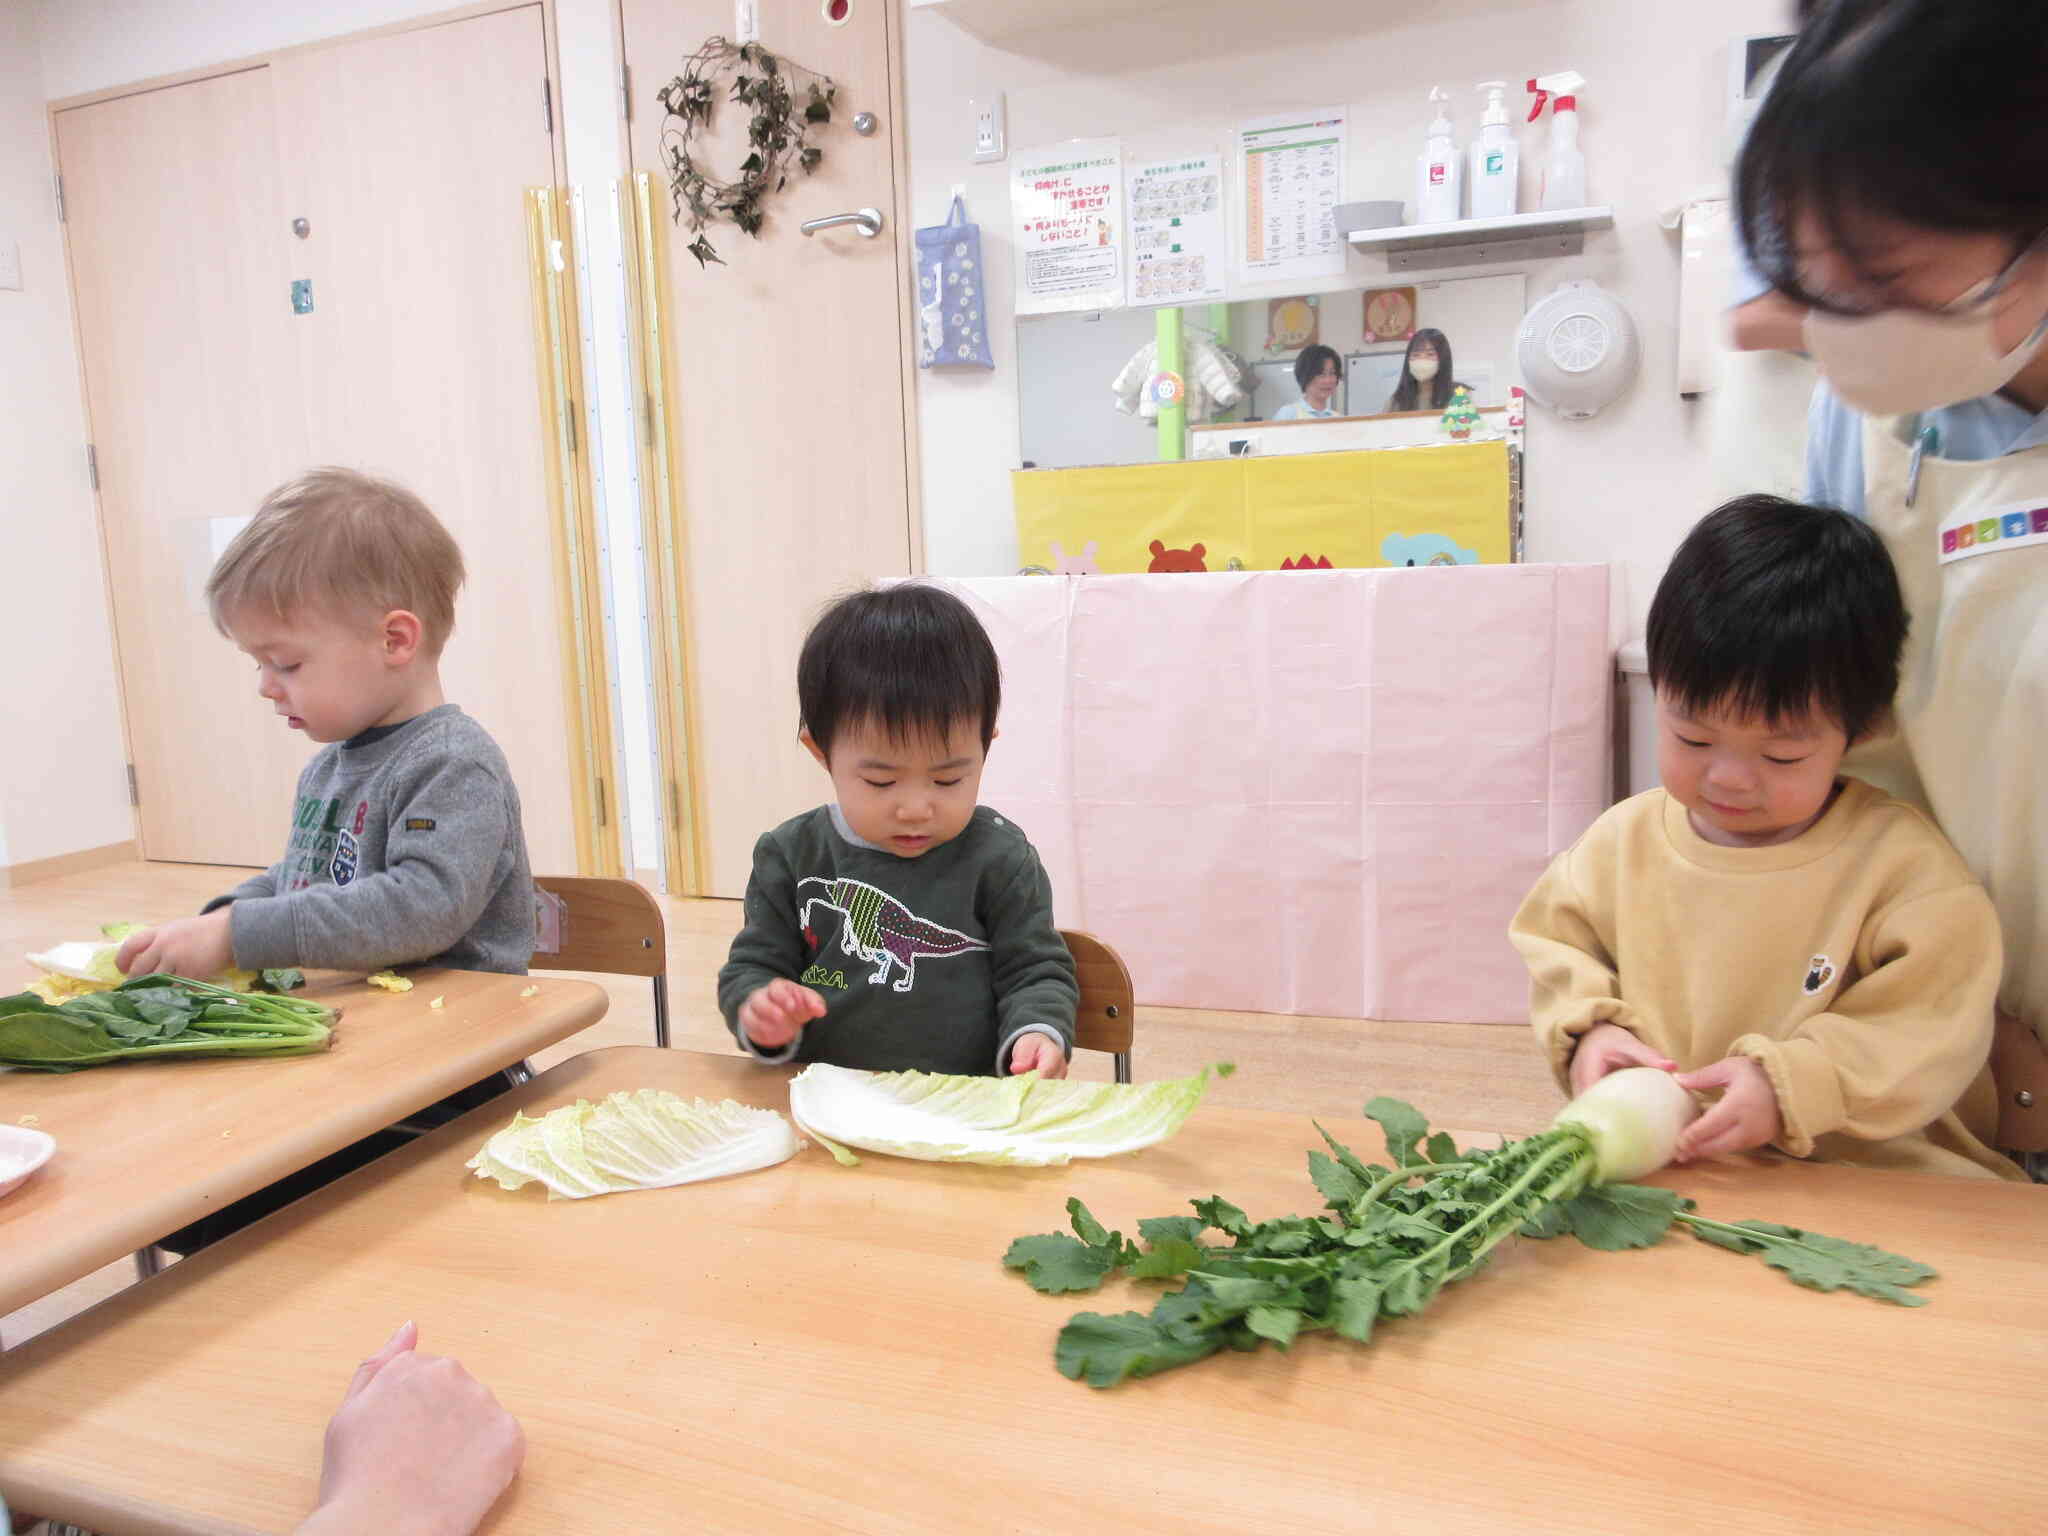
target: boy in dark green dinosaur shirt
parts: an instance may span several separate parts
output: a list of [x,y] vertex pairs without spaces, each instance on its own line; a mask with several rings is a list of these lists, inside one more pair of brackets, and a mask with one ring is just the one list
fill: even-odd
[[798,662],[801,741],[831,776],[836,800],[784,823],[758,839],[741,930],[718,979],[721,1010],[742,1047],[765,1062],[815,1061],[871,1070],[916,1069],[948,1074],[1067,1073],[1078,993],[1072,959],[1053,922],[1049,881],[1022,830],[975,800],[1000,703],[1000,671],[988,635],[963,601],[934,586],[907,584],[854,594],[828,608],[807,638]]

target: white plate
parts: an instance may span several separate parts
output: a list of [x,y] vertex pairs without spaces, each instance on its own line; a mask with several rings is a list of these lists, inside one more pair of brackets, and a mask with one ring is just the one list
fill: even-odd
[[51,1136],[38,1130],[12,1125],[0,1125],[0,1197],[4,1197],[22,1184],[53,1155],[57,1144]]

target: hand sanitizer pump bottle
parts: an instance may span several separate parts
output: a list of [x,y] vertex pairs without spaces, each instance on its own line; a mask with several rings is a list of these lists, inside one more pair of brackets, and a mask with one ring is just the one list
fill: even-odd
[[1511,216],[1518,211],[1518,149],[1511,130],[1504,101],[1505,81],[1481,83],[1476,89],[1490,94],[1482,117],[1481,135],[1470,145],[1469,197],[1471,218],[1482,219]]
[[1424,148],[1418,157],[1415,202],[1415,224],[1424,225],[1457,222],[1461,215],[1462,159],[1455,146],[1449,112],[1449,94],[1440,87],[1432,87],[1429,98],[1435,114],[1429,126]]

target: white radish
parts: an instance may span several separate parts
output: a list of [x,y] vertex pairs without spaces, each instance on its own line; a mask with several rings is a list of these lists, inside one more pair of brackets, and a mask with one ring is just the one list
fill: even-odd
[[1662,1169],[1674,1158],[1680,1133],[1700,1113],[1699,1106],[1671,1073],[1654,1067],[1635,1067],[1612,1072],[1570,1102],[1553,1120],[1553,1127],[1576,1126],[1592,1141],[1596,1156],[1595,1183],[1625,1182]]

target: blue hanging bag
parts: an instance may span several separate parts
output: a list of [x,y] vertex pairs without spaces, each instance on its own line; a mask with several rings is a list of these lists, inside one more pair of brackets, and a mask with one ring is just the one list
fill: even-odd
[[915,254],[918,282],[917,343],[920,368],[975,367],[990,369],[994,366],[988,340],[986,290],[979,226],[967,220],[962,196],[954,195],[947,223],[915,230]]

